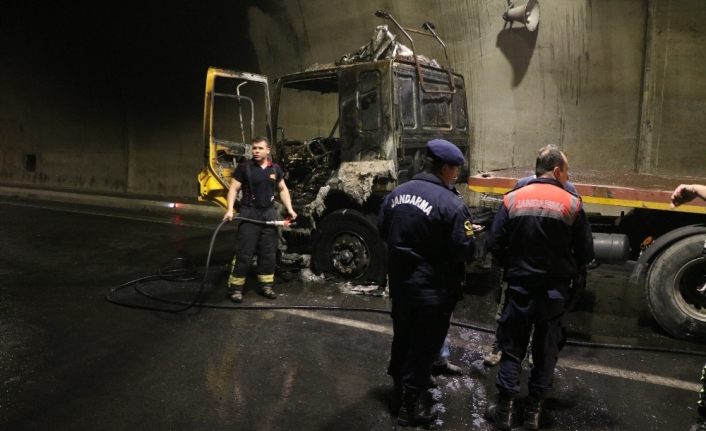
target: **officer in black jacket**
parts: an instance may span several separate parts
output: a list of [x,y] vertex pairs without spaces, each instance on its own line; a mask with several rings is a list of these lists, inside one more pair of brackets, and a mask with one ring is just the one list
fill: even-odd
[[496,381],[499,391],[498,404],[487,407],[486,416],[499,429],[510,429],[515,396],[520,390],[521,362],[525,355],[532,325],[534,329],[532,348],[534,364],[529,381],[529,399],[524,412],[524,428],[537,430],[543,401],[546,393],[552,389],[554,370],[564,338],[561,322],[564,313],[570,281],[578,272],[579,265],[589,264],[594,258],[592,233],[579,197],[565,190],[564,186],[568,180],[568,160],[563,152],[555,147],[539,153],[536,164],[536,178],[524,186],[507,193],[486,238],[488,249],[505,268],[505,277],[508,284],[504,309],[500,318],[497,335],[503,352]]
[[427,155],[422,172],[409,181],[395,188],[386,198],[382,205],[378,219],[378,230],[383,240],[387,242],[389,290],[392,301],[393,336],[388,374],[393,377],[396,396],[403,399],[398,415],[398,424],[415,426],[432,422],[437,416],[436,410],[425,402],[422,396],[429,384],[432,365],[439,353],[449,327],[451,315],[457,301],[462,295],[461,288],[465,278],[465,262],[473,259],[474,241],[471,214],[453,185],[457,179],[459,167],[465,164],[465,159],[458,147],[448,141],[438,139],[427,142]]

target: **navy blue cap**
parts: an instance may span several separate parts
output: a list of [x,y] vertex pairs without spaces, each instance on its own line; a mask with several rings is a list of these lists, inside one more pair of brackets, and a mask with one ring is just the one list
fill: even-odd
[[441,139],[435,139],[427,142],[427,154],[432,157],[436,158],[449,165],[460,166],[465,164],[465,159],[463,154],[457,146],[448,141]]

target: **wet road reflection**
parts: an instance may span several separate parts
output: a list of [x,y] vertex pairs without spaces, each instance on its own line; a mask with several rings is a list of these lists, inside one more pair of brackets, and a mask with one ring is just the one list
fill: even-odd
[[[184,216],[179,222],[157,215],[51,204],[31,205],[18,200],[0,201],[0,383],[0,429],[44,430],[48,429],[113,430],[137,429],[338,430],[395,430],[395,419],[388,406],[393,384],[385,373],[391,337],[388,298],[361,291],[348,283],[314,277],[277,279],[278,300],[268,301],[252,289],[246,290],[244,305],[261,309],[240,309],[225,299],[225,287],[233,231],[226,228],[216,241],[208,277],[200,301],[213,308],[195,307],[179,314],[134,309],[110,304],[104,297],[107,291],[125,282],[156,273],[162,264],[174,258],[188,259],[203,273],[209,241],[220,220]],[[589,288],[576,309],[565,318],[572,343],[561,353],[554,391],[547,403],[541,427],[557,430],[644,430],[687,429],[694,423],[696,395],[703,357],[678,353],[684,350],[706,351],[706,346],[675,340],[662,333],[650,317],[642,287],[627,283],[628,268],[600,267],[589,274]],[[495,397],[494,380],[496,369],[483,367],[482,359],[491,342],[497,295],[482,270],[470,276],[464,302],[458,303],[450,333],[451,361],[467,370],[466,376],[438,377],[439,387],[430,390],[442,413],[433,428],[447,430],[494,429],[481,415],[490,397]],[[157,279],[138,287],[156,297],[190,303],[199,288],[199,281],[177,283]],[[128,304],[177,307],[142,296],[131,288],[116,292],[115,298]]]

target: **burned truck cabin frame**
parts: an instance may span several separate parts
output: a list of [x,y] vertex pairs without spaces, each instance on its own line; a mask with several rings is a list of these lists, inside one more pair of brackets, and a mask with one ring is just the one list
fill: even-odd
[[[382,200],[396,185],[409,180],[421,170],[426,153],[426,144],[430,139],[443,138],[455,143],[467,154],[470,130],[463,77],[440,68],[397,59],[387,59],[338,66],[287,75],[277,79],[274,93],[272,118],[277,161],[282,165],[295,208],[300,215],[297,228],[284,234],[289,252],[312,253],[312,266],[315,272],[329,274],[346,279],[384,283],[385,271],[385,246],[376,233],[375,220]],[[425,89],[420,87],[419,72],[424,77]]]
[[292,190],[292,196],[295,206],[300,208],[313,200],[317,191],[328,179],[333,171],[340,163],[338,152],[340,145],[338,134],[338,77],[334,70],[290,75],[278,79],[273,104],[276,108],[273,113],[273,130],[275,138],[275,151],[277,161],[283,166],[288,187]]
[[376,183],[386,183],[381,187],[374,187],[373,193],[386,193],[395,185],[410,179],[421,169],[427,140],[442,137],[455,143],[467,154],[470,133],[463,78],[459,75],[452,75],[454,80],[451,85],[447,72],[436,67],[420,66],[427,87],[440,92],[426,92],[421,89],[414,63],[396,60],[383,60],[288,75],[278,79],[273,102],[274,110],[272,117],[276,140],[277,159],[285,169],[288,186],[293,189],[295,202],[305,205],[313,200],[321,186],[328,183],[341,163],[365,161],[388,160],[394,163],[394,182],[378,177]]

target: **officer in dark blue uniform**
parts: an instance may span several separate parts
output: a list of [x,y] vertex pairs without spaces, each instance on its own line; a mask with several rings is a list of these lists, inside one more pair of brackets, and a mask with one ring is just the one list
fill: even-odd
[[404,426],[430,423],[437,418],[437,411],[425,402],[423,395],[429,384],[432,365],[438,356],[449,327],[451,315],[457,301],[462,295],[461,288],[465,278],[465,262],[473,260],[474,240],[471,214],[453,185],[457,179],[459,167],[465,164],[465,159],[458,147],[447,141],[438,139],[427,142],[427,155],[422,172],[409,181],[397,187],[386,198],[382,205],[378,219],[378,230],[388,249],[388,272],[390,295],[392,302],[393,336],[388,374],[393,377],[396,397],[403,399],[398,415],[398,424]]
[[529,181],[527,185],[513,190],[505,195],[486,240],[489,250],[505,269],[505,277],[508,284],[505,305],[500,318],[497,335],[503,352],[496,381],[499,391],[498,404],[487,407],[486,416],[498,429],[510,429],[515,397],[520,390],[521,363],[527,349],[531,329],[534,324],[532,351],[534,364],[529,381],[529,397],[524,414],[524,428],[537,430],[543,401],[546,393],[552,389],[554,370],[564,338],[561,322],[571,280],[577,273],[579,265],[589,264],[594,258],[592,233],[579,197],[565,190],[569,166],[565,154],[556,147],[539,153],[536,165],[536,178]]
[[[484,365],[491,367],[498,365],[500,361],[502,352],[498,340],[496,331],[496,336],[491,346],[490,351],[484,358]],[[582,266],[579,273],[572,281],[581,281],[581,283],[572,283],[571,293],[571,297],[567,303],[567,306],[577,298],[579,292],[585,288],[586,272],[586,267]],[[536,174],[519,179],[513,188],[513,190],[527,185],[532,180],[536,178]],[[503,283],[501,290],[501,297],[496,314],[498,320],[504,307],[505,290],[507,285]],[[575,195],[579,195],[574,185],[567,180],[563,187],[571,193]],[[539,149],[538,158],[545,152],[551,149],[558,149],[559,147],[554,144],[549,144]],[[531,368],[533,365],[531,351],[531,340],[528,349],[527,358]]]
[[[297,216],[292,208],[290,194],[284,181],[282,169],[270,160],[270,143],[266,137],[255,137],[252,141],[252,159],[237,166],[232,178],[227,198],[227,210],[223,220],[232,220],[235,201],[239,191],[243,191],[239,217],[263,222],[276,220],[277,215],[274,205],[274,191],[278,190],[282,202],[293,219]],[[241,303],[243,299],[243,288],[255,253],[257,253],[257,265],[258,279],[263,296],[270,299],[276,299],[276,294],[273,289],[274,276],[278,238],[277,230],[274,226],[242,220],[237,231],[234,247],[235,254],[231,268],[231,274],[228,281],[228,296],[233,302]]]

